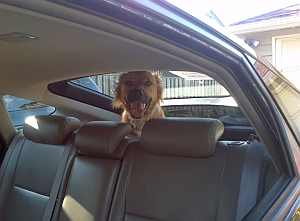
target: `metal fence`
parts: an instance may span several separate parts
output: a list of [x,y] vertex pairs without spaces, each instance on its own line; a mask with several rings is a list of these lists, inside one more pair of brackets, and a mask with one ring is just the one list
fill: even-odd
[[102,75],[91,76],[91,77],[94,81],[96,84],[100,89],[102,93],[112,97],[114,97],[114,91],[116,87],[119,77],[122,73],[116,73],[112,74]]
[[178,77],[163,77],[164,87],[164,93],[163,95],[164,99],[180,98],[193,97],[212,97],[224,95],[228,95],[228,93],[219,83],[212,79],[210,80],[188,80]]
[[[226,89],[213,79],[205,80],[187,80],[183,78],[179,77],[170,77],[162,76],[164,88],[163,97],[165,99],[181,98],[196,97],[213,97],[225,95],[229,95]],[[113,73],[115,74],[91,76],[92,78],[101,90],[103,94],[113,97],[115,88],[118,81],[119,77],[122,73]]]

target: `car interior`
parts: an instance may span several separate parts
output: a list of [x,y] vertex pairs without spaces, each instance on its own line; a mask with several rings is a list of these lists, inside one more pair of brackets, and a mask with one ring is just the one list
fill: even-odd
[[[154,15],[130,4],[125,11],[115,0],[102,3],[95,1],[38,1],[0,0],[0,20],[4,21],[0,28],[0,46],[1,50],[0,69],[0,94],[4,102],[0,102],[0,145],[2,162],[0,172],[0,220],[123,220],[132,221],[163,220],[261,220],[293,177],[291,167],[286,160],[289,156],[280,145],[276,128],[265,100],[259,97],[264,91],[252,85],[263,83],[245,61],[250,58],[224,41],[219,44],[209,39],[209,27],[203,28],[203,37],[186,34],[184,27],[168,25],[168,21],[150,19]],[[203,73],[223,86],[237,104],[239,115],[248,122],[239,125],[233,124],[229,114],[216,117],[209,115],[194,116],[194,106],[206,106],[212,113],[219,114],[216,110],[220,105],[203,104],[199,105],[189,104],[179,110],[180,104],[167,101],[161,104],[168,116],[147,121],[139,138],[129,136],[132,127],[121,121],[122,110],[112,108],[113,95],[105,93],[103,84],[94,90],[81,85],[79,78],[102,76],[107,73],[126,72],[137,70],[171,70]],[[24,109],[34,111],[24,118],[24,122],[13,124],[13,118],[22,111],[9,111],[6,103],[18,98],[32,101],[29,106],[24,105]],[[144,16],[129,13],[134,9],[138,12],[143,12]],[[37,112],[45,107],[49,108],[47,114]],[[225,104],[221,108],[233,108]],[[113,93],[113,87],[108,90]]]

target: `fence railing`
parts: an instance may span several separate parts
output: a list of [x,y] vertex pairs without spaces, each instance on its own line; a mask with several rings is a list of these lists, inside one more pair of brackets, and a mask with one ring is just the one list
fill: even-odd
[[178,77],[163,77],[164,87],[164,93],[163,95],[164,99],[180,98],[193,97],[213,97],[217,96],[228,95],[228,93],[224,87],[219,84],[219,83],[212,79],[210,80],[188,80]]

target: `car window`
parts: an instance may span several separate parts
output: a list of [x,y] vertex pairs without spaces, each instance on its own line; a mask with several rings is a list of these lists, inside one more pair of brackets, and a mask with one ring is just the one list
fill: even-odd
[[283,113],[283,117],[285,117],[294,133],[296,138],[300,144],[300,107],[299,103],[300,95],[299,90],[294,86],[281,74],[277,72],[271,70],[273,69],[262,57],[258,56],[258,60],[255,61],[254,65],[258,72],[261,76],[271,92],[276,100],[281,109]]
[[[218,118],[224,123],[230,125],[249,125],[249,123],[240,110],[237,104],[226,89],[214,79],[204,74],[196,72],[180,71],[173,71],[165,70],[161,71],[153,70],[148,72],[159,72],[162,78],[164,87],[163,96],[164,101],[161,104],[166,117],[190,117],[213,118]],[[93,83],[88,83],[94,87],[95,85],[100,89],[96,90],[112,98],[114,97],[114,92],[120,76],[124,72],[119,72],[117,73],[111,73],[92,76],[88,79],[88,82],[93,81]],[[70,81],[84,87],[88,86],[79,83],[82,79],[74,79]],[[90,89],[94,90],[96,89],[90,88]]]
[[98,86],[95,82],[91,77],[82,77],[84,78],[79,78],[70,80],[70,82],[81,86],[94,91],[102,93],[101,92],[101,91]]
[[[204,74],[196,72],[170,71],[148,71],[152,73],[157,72],[161,75],[163,82],[164,86],[164,90],[163,95],[164,100],[168,99],[179,98],[195,98],[204,97],[208,98],[225,97],[230,97],[230,95],[226,89],[216,81]],[[125,72],[119,72],[115,73],[110,73],[75,79],[70,80],[70,82],[102,93],[111,97],[115,96],[114,95],[114,90],[121,74]]]
[[26,118],[30,116],[37,115],[48,115],[52,114],[55,110],[56,109],[52,106],[51,106],[38,102],[22,98],[10,95],[3,95],[2,100],[8,113],[15,128],[20,129],[22,128]]

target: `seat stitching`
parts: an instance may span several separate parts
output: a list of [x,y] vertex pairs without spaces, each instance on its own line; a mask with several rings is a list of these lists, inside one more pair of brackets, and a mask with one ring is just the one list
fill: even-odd
[[215,138],[216,134],[215,132],[216,132],[217,123],[218,122],[214,121],[212,127],[210,131],[209,138],[213,138],[211,139],[209,139],[211,143],[210,145],[210,149],[214,149],[214,148],[216,145],[215,141],[216,137]]
[[114,142],[117,134],[118,135],[120,132],[121,130],[122,132],[123,128],[124,128],[128,125],[124,124],[119,125],[116,129],[116,131],[115,129],[110,137],[109,142],[108,146],[109,144],[109,147],[108,147],[110,151],[112,149],[111,146],[113,147],[114,146]]
[[215,213],[215,215],[214,219],[215,221],[217,216],[219,204],[221,193],[222,186],[223,182],[225,167],[227,159],[227,157],[229,150],[230,147],[228,147],[226,151],[226,153],[224,159],[222,174],[220,181],[219,191],[218,194],[216,206]]
[[267,153],[265,153],[265,157],[263,163],[262,175],[260,175],[265,177],[261,177],[263,179],[260,179],[258,200],[260,200],[262,198],[264,189],[264,185],[263,185],[265,182],[266,178],[267,168],[269,164],[267,163],[269,162]]
[[119,161],[118,165],[115,166],[114,170],[113,179],[113,183],[114,187],[112,188],[110,188],[109,195],[110,200],[108,201],[110,202],[105,212],[106,212],[106,217],[105,215],[106,220],[108,220],[109,212],[111,209],[112,202],[112,198],[113,198],[117,182],[118,178],[119,174],[120,176],[121,161]]
[[48,198],[50,197],[43,194],[30,190],[15,184],[12,186],[15,187],[19,189],[25,190],[25,191],[33,193],[37,195],[43,196]]
[[213,121],[213,123],[209,128],[208,141],[209,145],[209,149],[212,149],[213,145],[213,141],[212,140],[213,136],[212,136],[215,125]]
[[[132,216],[137,217],[141,217],[141,218],[149,220],[149,221],[152,220],[154,221],[154,219],[151,219],[151,218],[139,215],[131,214],[132,213],[128,213],[126,214]],[[155,219],[155,221],[161,221],[156,219]]]
[[126,182],[125,197],[125,202],[124,213],[125,216],[126,212],[126,206],[127,204],[126,199],[127,201],[128,187],[129,185],[131,172],[133,163],[133,158],[135,154],[137,148],[136,147],[135,145],[134,150],[131,155],[130,164],[128,169],[128,173]]

